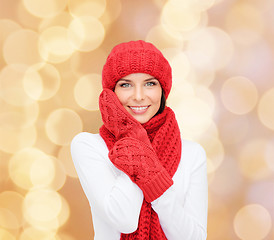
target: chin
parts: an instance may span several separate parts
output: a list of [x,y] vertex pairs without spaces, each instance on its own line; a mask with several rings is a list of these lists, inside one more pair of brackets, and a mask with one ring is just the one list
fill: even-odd
[[143,124],[149,121],[151,119],[145,118],[135,118],[139,123]]

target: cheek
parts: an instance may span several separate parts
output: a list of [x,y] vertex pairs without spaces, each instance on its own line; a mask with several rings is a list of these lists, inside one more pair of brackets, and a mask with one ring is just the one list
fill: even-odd
[[126,91],[123,91],[119,89],[120,90],[116,89],[114,91],[118,98],[121,104],[124,105],[127,103],[127,98],[128,98],[126,93],[124,92]]
[[161,101],[162,91],[161,89],[156,89],[158,90],[155,90],[151,96],[151,98],[155,104],[158,104],[160,106]]

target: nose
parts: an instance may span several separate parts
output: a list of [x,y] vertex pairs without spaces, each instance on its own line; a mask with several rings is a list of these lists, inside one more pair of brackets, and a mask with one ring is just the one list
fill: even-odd
[[141,87],[143,86],[136,86],[134,92],[134,98],[136,101],[140,101],[144,99],[145,97],[145,93],[143,88]]

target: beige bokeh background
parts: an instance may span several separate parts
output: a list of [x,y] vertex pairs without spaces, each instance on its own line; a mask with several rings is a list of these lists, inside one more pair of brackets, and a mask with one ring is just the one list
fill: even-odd
[[0,0],[0,191],[0,239],[11,240],[80,240],[92,239],[93,231],[90,209],[76,174],[70,155],[70,140],[81,131],[97,133],[101,123],[98,107],[98,96],[101,90],[101,69],[111,48],[120,42],[141,39],[154,43],[169,60],[173,70],[173,88],[167,103],[175,112],[184,137],[198,142],[206,149],[208,161],[209,199],[208,240],[229,240],[240,239],[247,240],[274,239],[274,66],[274,2],[270,0],[244,0],[240,1],[226,0],[140,0],[136,1],[114,0]]

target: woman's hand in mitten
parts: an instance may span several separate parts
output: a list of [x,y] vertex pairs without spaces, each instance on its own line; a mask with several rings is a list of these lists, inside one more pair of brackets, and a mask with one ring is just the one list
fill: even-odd
[[132,137],[140,140],[150,145],[150,142],[146,131],[139,122],[132,117],[121,104],[118,98],[114,92],[109,89],[104,89],[100,95],[99,100],[99,104],[100,110],[102,117],[102,119],[107,129],[115,136],[117,140],[121,139],[125,137]]
[[115,93],[108,89],[104,89],[101,94],[99,99],[100,109],[103,121],[106,127],[116,138],[116,142],[109,153],[109,157],[115,166],[127,174],[140,188],[143,191],[146,201],[150,202],[157,198],[173,184],[172,179],[160,162],[151,144],[146,131],[141,124],[130,115],[121,104]]
[[114,143],[114,146],[109,153],[109,157],[115,166],[126,173],[131,179],[134,182],[138,185],[143,192],[145,198],[148,203],[156,199],[160,196],[173,184],[173,180],[164,167],[161,165],[155,152],[151,145],[147,145],[147,144],[135,138],[126,137]]

